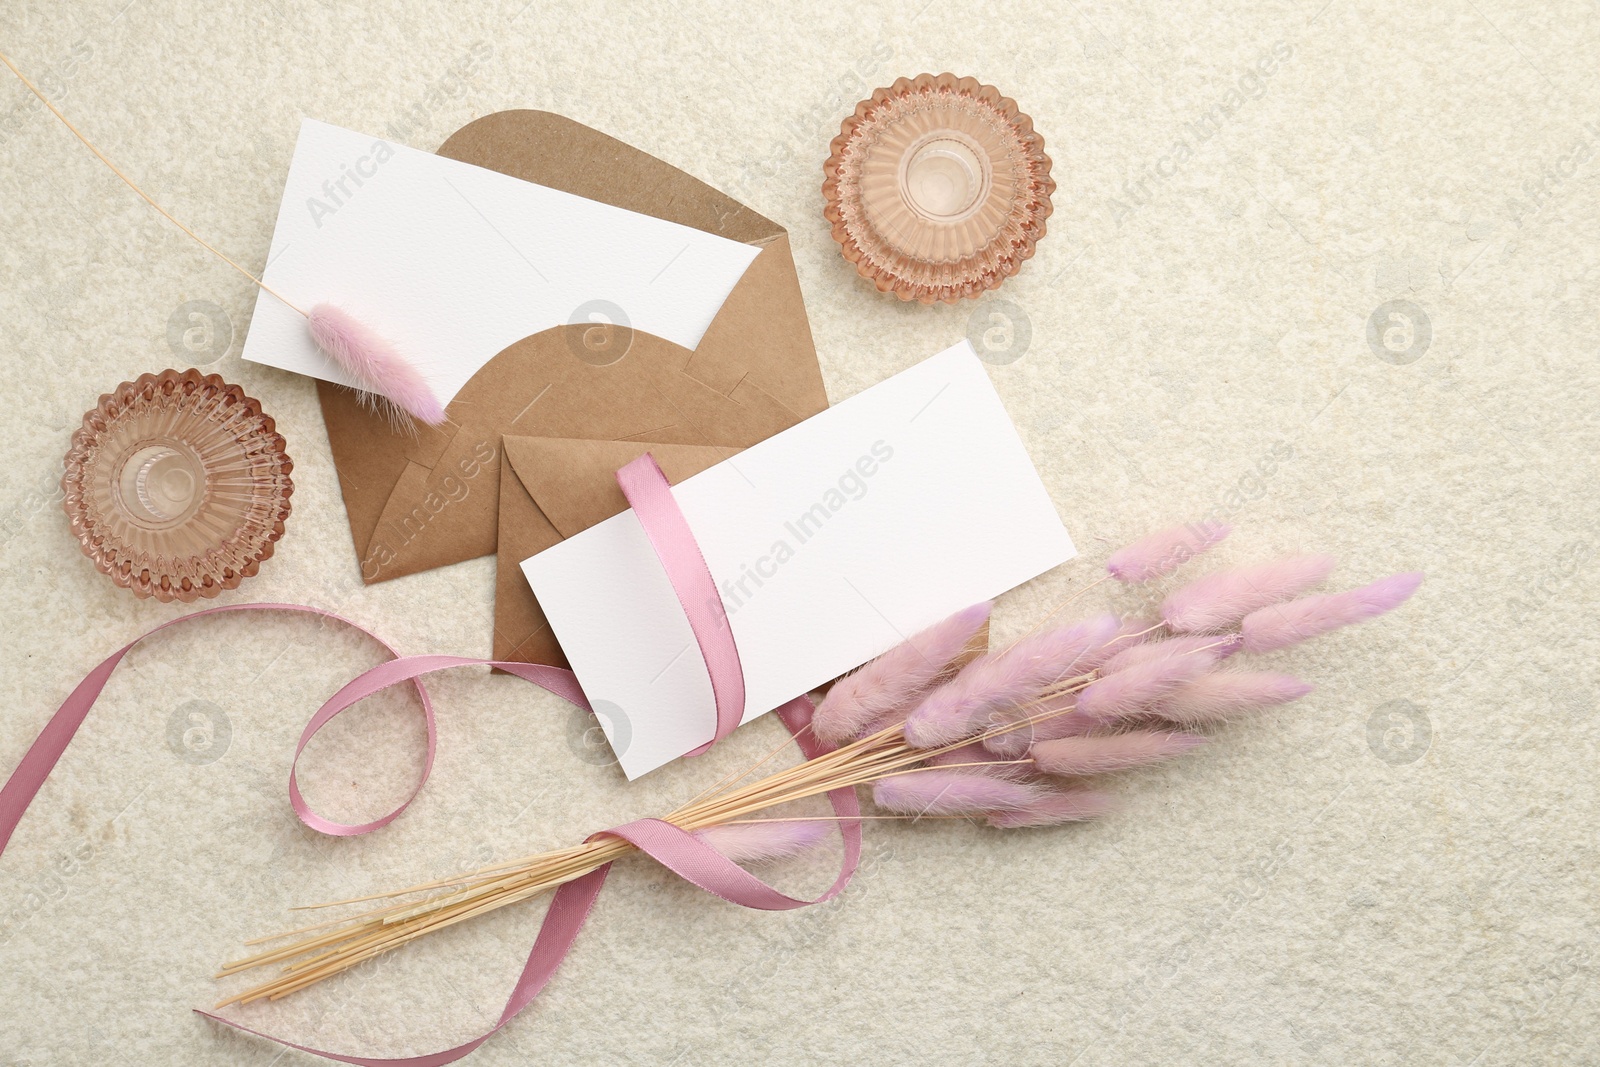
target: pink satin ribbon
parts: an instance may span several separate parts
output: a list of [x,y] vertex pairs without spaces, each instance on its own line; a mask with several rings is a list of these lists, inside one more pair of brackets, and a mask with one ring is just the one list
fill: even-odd
[[648,451],[617,471],[616,478],[667,574],[687,618],[711,678],[717,716],[713,739],[688,754],[700,755],[738,726],[745,711],[745,691],[742,667],[722,600],[700,549],[659,465]]
[[[403,657],[370,631],[333,613],[306,606],[268,603],[216,606],[163,623],[112,654],[79,683],[38,736],[0,792],[0,853],[120,662],[137,643],[173,625],[211,615],[250,610],[291,611],[333,619],[371,636],[394,658],[359,675],[325,702],[306,724],[291,760],[288,793],[297,816],[310,828],[340,837],[368,833],[392,822],[415,800],[432,769],[437,741],[434,712],[421,676],[458,666],[487,665],[512,673],[588,710],[589,704],[571,671],[542,665],[435,655]],[[366,824],[342,824],[319,816],[303,799],[296,779],[297,760],[312,737],[339,713],[385,688],[412,683],[421,700],[427,733],[424,769],[412,793],[394,810]],[[690,621],[710,673],[717,705],[717,740],[738,725],[745,704],[742,671],[714,582],[655,460],[647,454],[617,473],[619,480],[664,565]],[[845,844],[840,873],[831,887],[813,900],[790,897],[759,879],[690,833],[659,819],[642,819],[591,835],[621,837],[690,883],[727,901],[761,910],[787,910],[830,900],[847,886],[860,860],[859,802],[852,787],[828,793]],[[524,967],[496,1024],[488,1032],[451,1049],[415,1057],[367,1057],[343,1055],[286,1041],[204,1011],[198,1013],[259,1037],[334,1061],[371,1067],[440,1067],[466,1056],[508,1023],[540,994],[567,954],[590,913],[611,866],[607,864],[556,890]],[[813,707],[802,696],[776,710],[807,760],[831,750],[809,731]]]

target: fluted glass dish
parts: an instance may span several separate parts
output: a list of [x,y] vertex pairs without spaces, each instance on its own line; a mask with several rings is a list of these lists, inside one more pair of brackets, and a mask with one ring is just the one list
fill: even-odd
[[1051,161],[1029,117],[993,87],[948,73],[901,79],[860,102],[832,142],[824,180],[825,215],[845,258],[881,291],[926,304],[957,301],[996,288],[1033,254],[1052,209]]
[[141,597],[188,602],[236,587],[272,555],[290,510],[292,463],[271,417],[238,387],[194,369],[147,374],[120,385],[86,413],[65,458],[64,507],[84,554],[118,585]]

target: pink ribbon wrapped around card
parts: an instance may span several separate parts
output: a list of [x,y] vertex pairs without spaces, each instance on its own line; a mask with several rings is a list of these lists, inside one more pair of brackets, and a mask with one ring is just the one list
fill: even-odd
[[[296,746],[289,776],[289,798],[298,817],[310,828],[335,836],[364,835],[397,819],[421,791],[433,766],[437,739],[432,704],[421,680],[424,675],[458,666],[489,665],[513,673],[588,711],[588,701],[572,672],[551,666],[438,655],[404,656],[360,625],[321,609],[300,605],[263,603],[213,607],[163,623],[112,654],[79,683],[44,728],[0,792],[0,853],[120,662],[137,643],[169,627],[207,615],[258,610],[298,612],[336,620],[373,637],[394,658],[361,674],[334,694],[308,721]],[[316,814],[301,796],[296,775],[297,760],[312,737],[339,713],[383,689],[408,682],[417,688],[426,725],[426,754],[422,774],[410,795],[391,812],[361,825],[338,823]],[[745,705],[743,673],[717,588],[659,466],[647,453],[620,470],[617,477],[683,605],[712,682],[718,724],[713,741],[690,754],[699,754],[737,727]],[[853,789],[843,788],[828,794],[845,845],[839,875],[819,897],[808,901],[781,893],[691,834],[661,819],[641,819],[591,835],[620,837],[694,885],[729,902],[762,910],[789,910],[830,900],[846,887],[859,863],[861,838],[858,800]],[[344,1055],[286,1041],[201,1010],[207,1017],[275,1042],[334,1061],[371,1067],[443,1067],[473,1052],[536,998],[559,967],[583,926],[610,870],[609,863],[556,889],[526,963],[494,1027],[462,1045],[431,1054],[399,1058]],[[813,708],[804,696],[776,710],[807,760],[831,750],[808,730]]]

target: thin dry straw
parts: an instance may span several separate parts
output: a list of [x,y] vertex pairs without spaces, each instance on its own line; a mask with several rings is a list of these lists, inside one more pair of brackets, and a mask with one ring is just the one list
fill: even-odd
[[0,53],[0,59],[16,76],[50,111],[62,124],[126,185],[159,213],[200,245],[259,287],[304,317],[309,317],[306,312],[288,300],[234,260],[207,242],[186,225],[173,216],[138,186],[80,131],[5,54]]

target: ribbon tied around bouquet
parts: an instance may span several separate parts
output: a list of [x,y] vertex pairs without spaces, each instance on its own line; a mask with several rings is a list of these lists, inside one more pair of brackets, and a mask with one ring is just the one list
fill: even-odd
[[[110,655],[80,682],[51,718],[0,791],[0,855],[14,830],[123,658],[141,641],[167,628],[206,616],[244,611],[296,612],[334,620],[372,637],[392,658],[351,680],[321,706],[304,727],[291,760],[288,788],[292,808],[306,826],[328,835],[351,836],[372,832],[395,820],[419,794],[431,771],[437,746],[436,716],[422,676],[457,666],[488,665],[518,676],[588,711],[590,704],[572,671],[545,665],[441,655],[405,656],[360,625],[331,612],[302,604],[259,603],[217,606],[162,623]],[[296,774],[298,759],[313,736],[342,711],[382,690],[405,682],[416,687],[426,727],[426,756],[416,787],[393,811],[366,823],[337,823],[316,813],[301,795]],[[647,452],[617,472],[617,480],[670,580],[691,627],[712,684],[716,714],[715,736],[688,755],[700,755],[738,726],[745,711],[744,676],[719,592],[692,533],[657,462]],[[688,882],[731,903],[762,910],[788,910],[825,902],[845,889],[860,862],[860,808],[853,788],[845,787],[827,794],[845,846],[840,871],[833,884],[815,899],[800,899],[780,892],[687,831],[661,819],[640,819],[590,835],[622,838]],[[556,889],[525,964],[498,1020],[490,1030],[460,1045],[436,1053],[406,1057],[368,1057],[334,1053],[283,1040],[204,1011],[199,1014],[272,1041],[334,1061],[368,1067],[442,1067],[471,1053],[531,1003],[554,975],[584,925],[611,867],[608,863]],[[831,750],[808,730],[814,706],[802,695],[776,711],[808,761]]]

